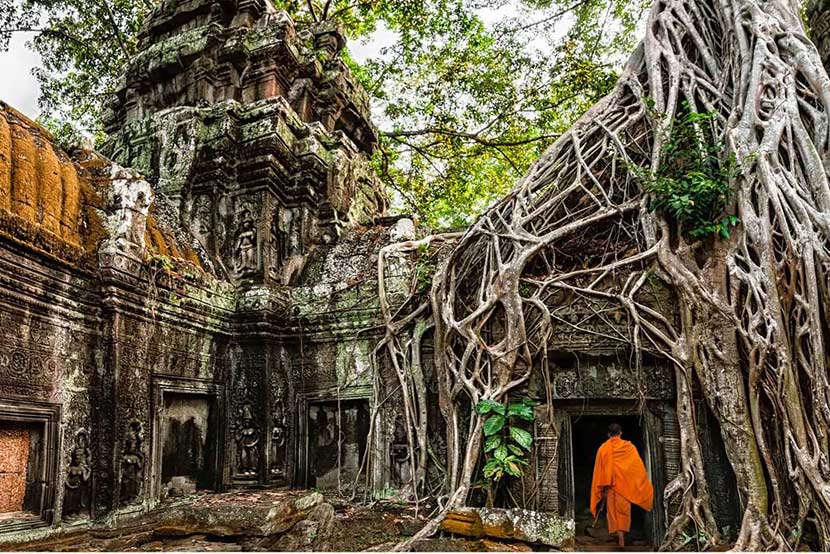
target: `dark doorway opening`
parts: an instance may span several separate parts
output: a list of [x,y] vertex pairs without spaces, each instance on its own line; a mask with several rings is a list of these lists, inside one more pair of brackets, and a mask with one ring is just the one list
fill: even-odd
[[366,449],[370,423],[369,401],[365,400],[345,400],[340,402],[334,401],[313,402],[308,404],[307,427],[307,486],[325,490],[337,489],[339,485],[349,486],[358,475]]
[[216,447],[214,397],[206,395],[166,392],[164,396],[164,413],[160,441],[162,448],[162,476],[163,496],[180,496],[204,489],[214,489],[216,484]]
[[[604,512],[597,520],[596,527],[592,527],[594,520],[590,511],[590,494],[595,460],[598,449],[607,439],[607,428],[612,423],[617,423],[622,426],[623,433],[622,438],[634,444],[643,460],[647,460],[642,422],[639,416],[587,415],[572,417],[572,445],[574,504],[574,514],[576,525],[577,543],[588,548],[591,544],[608,545],[612,539],[607,532],[606,518]],[[637,547],[650,547],[650,534],[645,511],[640,507],[632,506],[632,518],[630,531],[626,537],[626,546]]]

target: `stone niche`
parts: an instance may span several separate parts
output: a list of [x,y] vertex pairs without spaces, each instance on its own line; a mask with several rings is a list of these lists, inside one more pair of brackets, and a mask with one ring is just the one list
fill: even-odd
[[353,482],[360,472],[367,445],[367,439],[369,434],[371,413],[369,400],[365,398],[308,400],[305,404],[302,433],[304,437],[303,468],[305,486],[326,490],[338,489],[338,484],[347,485]]
[[9,532],[52,523],[58,446],[59,407],[50,404],[22,402],[0,402],[0,532]]
[[218,389],[211,383],[198,380],[165,378],[155,382],[155,430],[153,443],[155,477],[153,485],[155,500],[187,495],[199,490],[219,490],[221,486],[220,460],[221,456],[220,415],[221,405]]

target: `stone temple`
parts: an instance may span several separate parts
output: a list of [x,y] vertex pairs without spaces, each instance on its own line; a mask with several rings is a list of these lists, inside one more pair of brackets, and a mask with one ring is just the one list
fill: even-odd
[[[373,357],[382,329],[378,304],[377,255],[382,246],[420,234],[409,218],[388,216],[386,195],[368,160],[379,142],[366,95],[340,56],[346,40],[341,29],[330,23],[301,28],[266,0],[165,0],[140,31],[139,53],[126,68],[105,120],[108,139],[99,152],[84,147],[60,148],[44,129],[3,103],[0,109],[0,539],[149,512],[166,501],[200,490],[337,488],[353,481],[374,492],[405,488],[410,476],[398,382],[390,363]],[[629,354],[614,341],[575,335],[563,324],[550,347],[556,421],[546,421],[542,404],[535,424],[536,446],[527,480],[539,483],[533,494],[515,493],[523,507],[575,520],[585,513],[593,452],[609,420],[621,421],[642,453],[658,492],[680,468],[672,370],[656,361],[644,365],[646,390],[640,390],[629,370]],[[736,526],[737,495],[716,424],[700,401],[700,425],[710,427],[705,446],[722,524]],[[663,506],[659,493],[655,511],[635,523],[648,544],[658,544],[673,506]],[[402,258],[397,266],[399,286],[406,287],[414,270],[412,259]],[[429,420],[440,435],[436,387],[429,384]],[[526,394],[544,401],[542,375],[528,385]],[[588,307],[573,305],[568,318],[584,319]]]

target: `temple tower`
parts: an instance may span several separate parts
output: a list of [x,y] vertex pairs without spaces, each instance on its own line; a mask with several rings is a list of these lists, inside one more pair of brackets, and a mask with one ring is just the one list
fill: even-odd
[[190,229],[216,273],[237,284],[289,285],[296,281],[309,251],[317,245],[334,243],[345,226],[369,222],[386,211],[386,197],[368,161],[378,142],[377,132],[369,120],[369,99],[339,55],[345,44],[343,29],[331,21],[300,29],[286,13],[276,11],[268,0],[166,0],[151,14],[139,36],[139,53],[129,64],[104,122],[109,138],[103,150],[111,159],[141,171],[178,212],[182,226]]

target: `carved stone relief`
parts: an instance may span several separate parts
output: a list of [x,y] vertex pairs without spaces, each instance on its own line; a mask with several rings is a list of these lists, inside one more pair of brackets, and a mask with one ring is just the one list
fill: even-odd
[[143,453],[144,432],[143,425],[138,420],[131,420],[127,427],[121,463],[121,493],[120,500],[122,505],[126,505],[138,500],[142,493],[145,464],[145,457]]
[[574,367],[565,368],[552,366],[553,394],[555,398],[637,398],[641,396],[648,398],[671,398],[674,393],[674,385],[672,373],[668,368],[660,365],[644,366],[639,373],[632,367],[609,360],[596,362],[587,361]]
[[287,416],[285,402],[285,388],[281,385],[277,387],[275,394],[274,405],[272,412],[272,424],[270,462],[270,473],[273,478],[281,479],[285,478],[286,452],[287,439],[288,433]]
[[237,463],[237,475],[242,477],[249,478],[256,477],[259,472],[260,440],[260,433],[259,428],[253,415],[253,407],[251,403],[246,403],[241,406],[238,423],[236,431]]
[[89,432],[84,429],[79,429],[75,435],[73,448],[70,455],[70,460],[65,479],[65,489],[63,505],[63,514],[66,519],[77,516],[88,516],[90,512],[90,505],[91,486],[90,479],[92,474]]
[[116,251],[129,254],[135,257],[141,257],[145,247],[146,218],[154,197],[152,188],[148,182],[144,180],[132,170],[113,164],[110,177],[112,184],[108,191],[107,219],[106,224],[109,237],[101,244],[101,252],[107,252]]
[[412,478],[411,465],[411,457],[407,438],[402,416],[399,414],[395,419],[394,429],[392,442],[390,446],[390,469],[392,482],[397,486],[403,486],[410,482]]
[[233,250],[233,265],[234,271],[237,277],[243,277],[255,272],[259,267],[257,249],[258,241],[258,237],[255,220],[254,209],[249,203],[246,202],[241,204],[237,213],[237,227],[234,235]]
[[213,206],[210,196],[206,195],[199,195],[194,198],[192,203],[191,230],[206,250],[210,251],[214,225],[213,214]]

